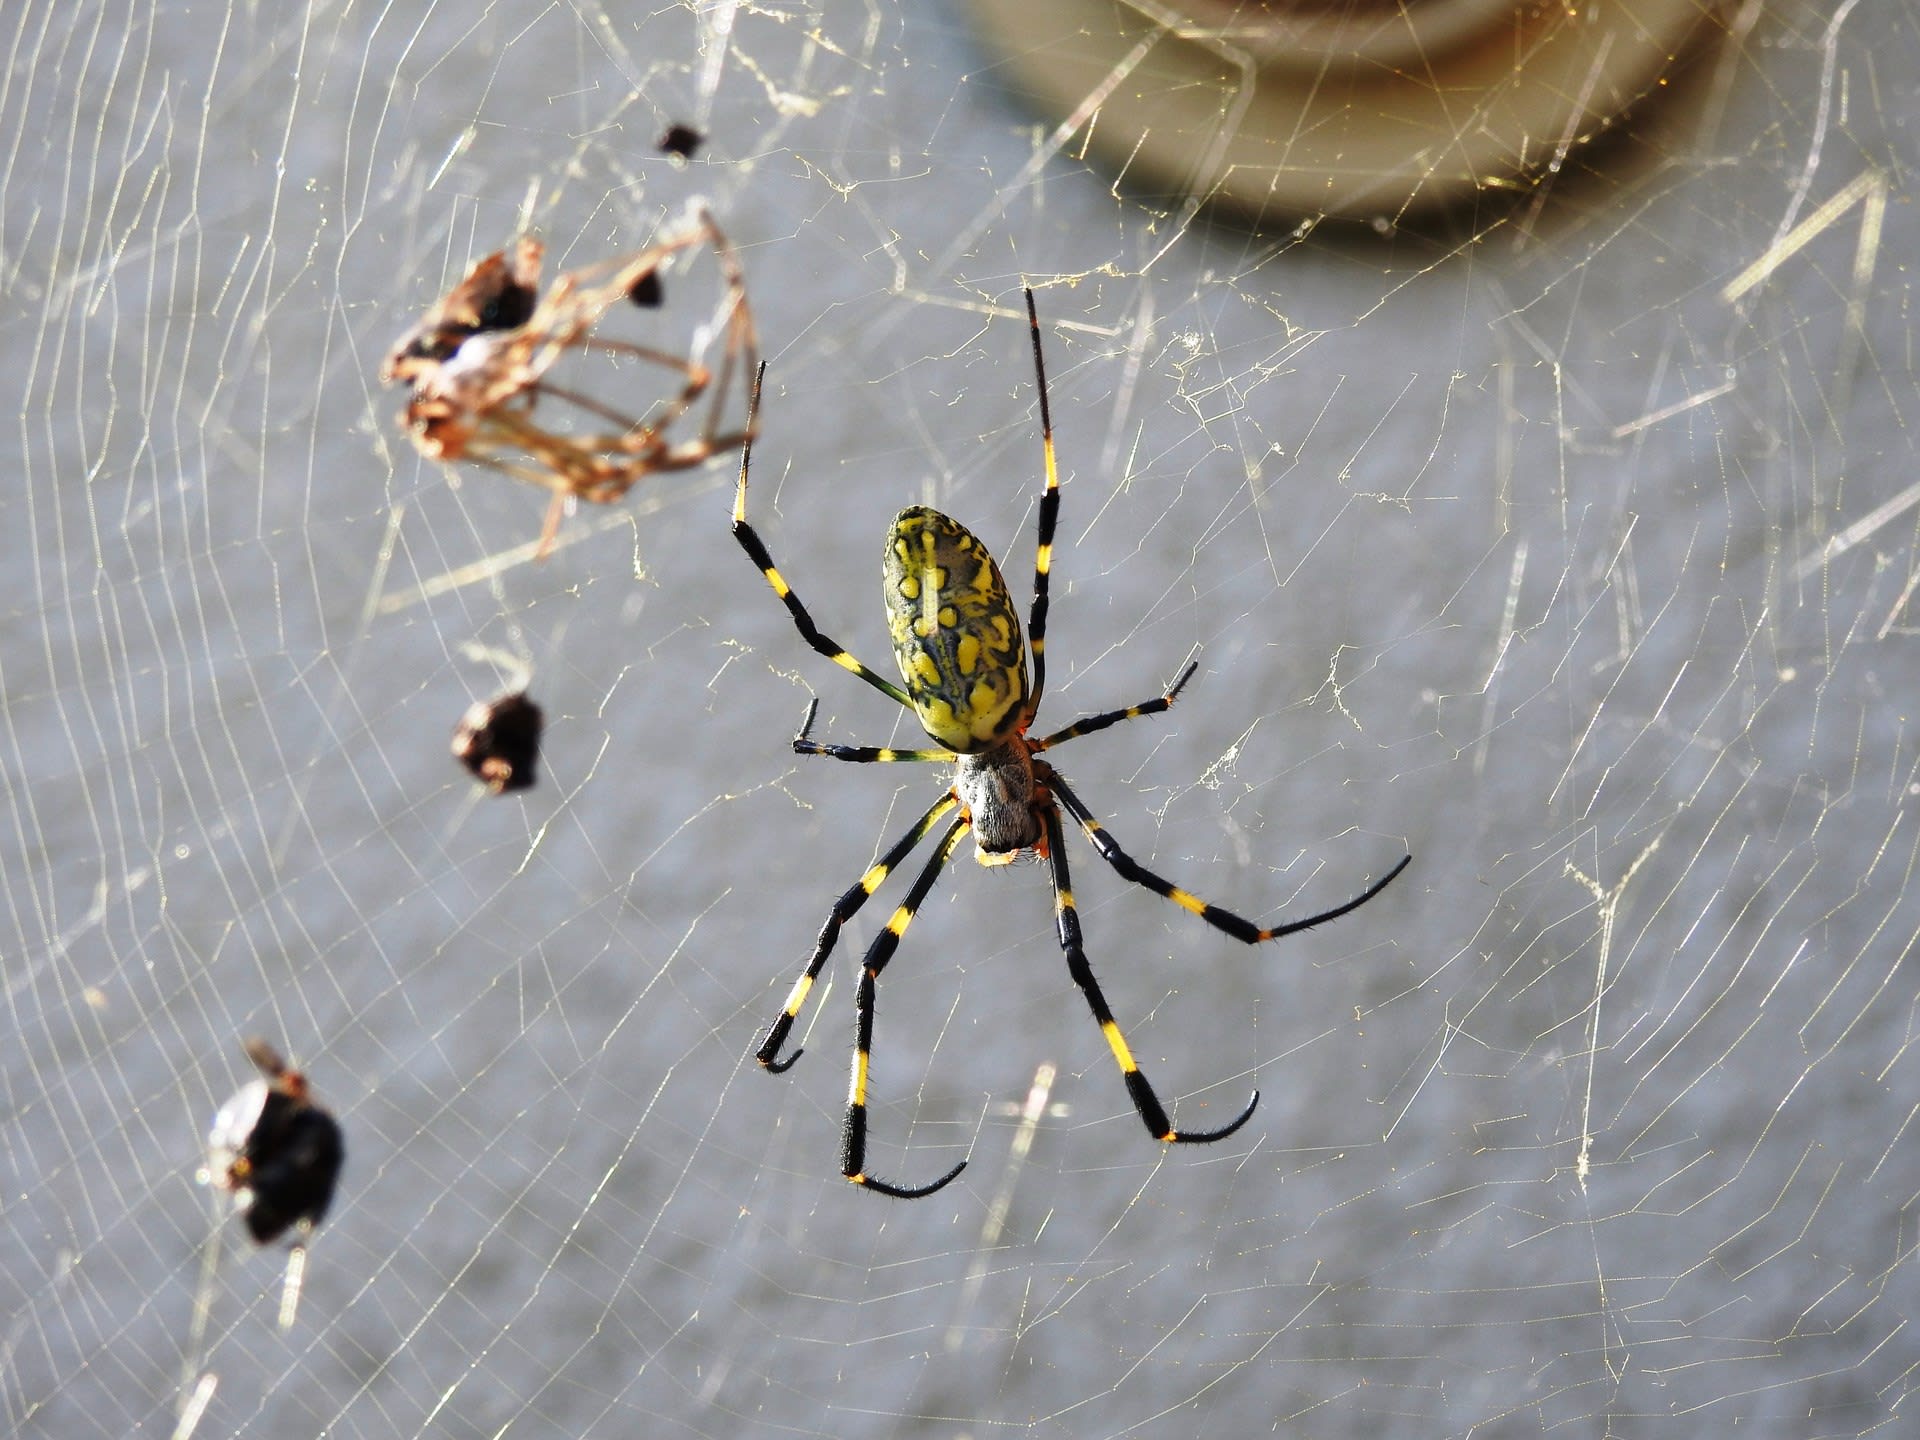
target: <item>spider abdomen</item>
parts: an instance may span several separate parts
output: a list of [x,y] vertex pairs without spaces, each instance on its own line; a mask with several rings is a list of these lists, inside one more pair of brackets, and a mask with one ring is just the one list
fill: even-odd
[[981,541],[952,518],[927,507],[911,507],[898,513],[889,529],[884,564],[885,599],[894,652],[908,694],[927,734],[962,755],[983,749],[1005,740],[1019,726],[1028,689],[1025,639],[1018,615],[993,557]]

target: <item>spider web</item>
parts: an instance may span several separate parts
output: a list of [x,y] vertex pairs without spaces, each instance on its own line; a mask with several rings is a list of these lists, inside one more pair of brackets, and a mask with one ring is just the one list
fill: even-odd
[[[1664,102],[1567,154],[1541,206],[1487,195],[1424,225],[1288,224],[1262,235],[1112,175],[1021,99],[999,56],[941,6],[459,7],[36,4],[13,7],[1,104],[6,390],[19,421],[0,567],[5,995],[0,1418],[18,1436],[171,1435],[197,1387],[194,1435],[1119,1435],[1896,1434],[1915,1375],[1916,1009],[1916,549],[1912,7],[1736,4]],[[970,1158],[947,1192],[909,1205],[853,1192],[837,1174],[854,962],[899,893],[888,889],[850,930],[797,1036],[811,1053],[778,1080],[750,1060],[833,897],[940,787],[929,769],[798,763],[784,743],[817,692],[824,739],[916,744],[917,726],[805,648],[728,536],[728,460],[580,511],[548,562],[530,563],[544,496],[416,459],[374,378],[385,348],[475,259],[533,224],[561,269],[632,249],[698,195],[739,245],[770,371],[753,509],[777,559],[827,631],[882,665],[878,540],[895,508],[934,503],[985,538],[1024,604],[1040,463],[1019,286],[1037,286],[1065,481],[1044,726],[1155,694],[1195,655],[1201,670],[1177,709],[1063,749],[1059,766],[1135,855],[1220,903],[1262,918],[1336,904],[1408,851],[1415,863],[1377,902],[1318,932],[1249,952],[1071,850],[1092,962],[1178,1124],[1219,1124],[1259,1086],[1260,1110],[1230,1141],[1168,1153],[1145,1136],[1055,946],[1044,870],[954,865],[882,986],[874,1060],[873,1163],[909,1184]],[[194,1177],[201,1140],[257,1033],[287,1050],[346,1127],[348,1164],[291,1329],[275,1326],[281,1261],[250,1250]],[[445,754],[453,721],[524,671],[549,718],[539,789],[485,799]],[[672,120],[711,137],[685,169],[653,148]]]

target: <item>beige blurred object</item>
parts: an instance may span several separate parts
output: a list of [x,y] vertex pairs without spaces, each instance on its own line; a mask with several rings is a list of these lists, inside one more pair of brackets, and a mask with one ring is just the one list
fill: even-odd
[[1712,0],[1583,0],[1579,3],[1516,4],[1511,0],[1189,0],[1174,6],[1105,0],[975,0],[981,30],[1001,54],[994,75],[1078,132],[1132,190],[1196,196],[1272,226],[1320,215],[1394,220],[1462,201],[1487,190],[1523,190],[1558,168],[1569,152],[1656,89],[1717,10]]

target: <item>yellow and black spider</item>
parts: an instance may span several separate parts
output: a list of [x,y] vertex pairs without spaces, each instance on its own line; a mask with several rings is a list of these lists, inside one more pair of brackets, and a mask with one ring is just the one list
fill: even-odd
[[[1028,736],[1044,690],[1048,583],[1060,495],[1037,313],[1030,289],[1026,301],[1040,404],[1046,482],[1039,509],[1034,590],[1026,641],[1005,583],[988,548],[958,522],[928,507],[908,507],[895,517],[887,535],[884,576],[889,629],[905,690],[884,679],[819,630],[746,518],[750,442],[743,447],[732,529],[736,538],[786,606],[807,645],[914,712],[940,748],[907,750],[822,743],[809,738],[818,703],[815,699],[793,744],[795,753],[861,763],[912,761],[952,762],[951,786],[834,905],[806,966],[756,1055],[768,1070],[782,1073],[800,1057],[778,1055],[844,925],[916,846],[957,809],[908,894],[867,949],[856,994],[857,1034],[844,1136],[843,1173],[854,1183],[896,1198],[919,1198],[943,1188],[965,1168],[964,1160],[932,1183],[909,1187],[879,1179],[866,1170],[866,1101],[877,983],[915,914],[968,830],[974,831],[979,862],[1000,866],[1029,851],[1051,862],[1058,942],[1120,1068],[1132,1102],[1152,1136],[1166,1143],[1208,1143],[1235,1133],[1254,1112],[1259,1092],[1231,1123],[1211,1131],[1178,1131],[1135,1061],[1085,956],[1062,837],[1061,806],[1077,821],[1099,855],[1124,878],[1165,897],[1225,933],[1249,944],[1286,936],[1343,916],[1375,897],[1410,863],[1410,855],[1353,899],[1305,919],[1263,928],[1152,873],[1130,858],[1040,752],[1131,718],[1167,711],[1195,671],[1191,662],[1165,694],[1139,704],[1087,717],[1037,740]],[[754,435],[764,364],[755,379],[746,436]]]

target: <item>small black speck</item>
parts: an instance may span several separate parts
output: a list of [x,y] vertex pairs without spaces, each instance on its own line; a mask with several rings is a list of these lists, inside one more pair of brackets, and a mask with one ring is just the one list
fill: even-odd
[[669,126],[659,139],[658,146],[660,151],[682,162],[690,161],[698,147],[703,143],[705,136],[700,132],[686,125],[676,123]]
[[628,296],[634,305],[644,308],[658,308],[663,300],[663,287],[657,270],[650,270],[638,278],[629,289]]
[[480,310],[478,328],[481,332],[511,329],[525,324],[531,317],[537,306],[537,294],[533,287],[509,282],[485,301]]

